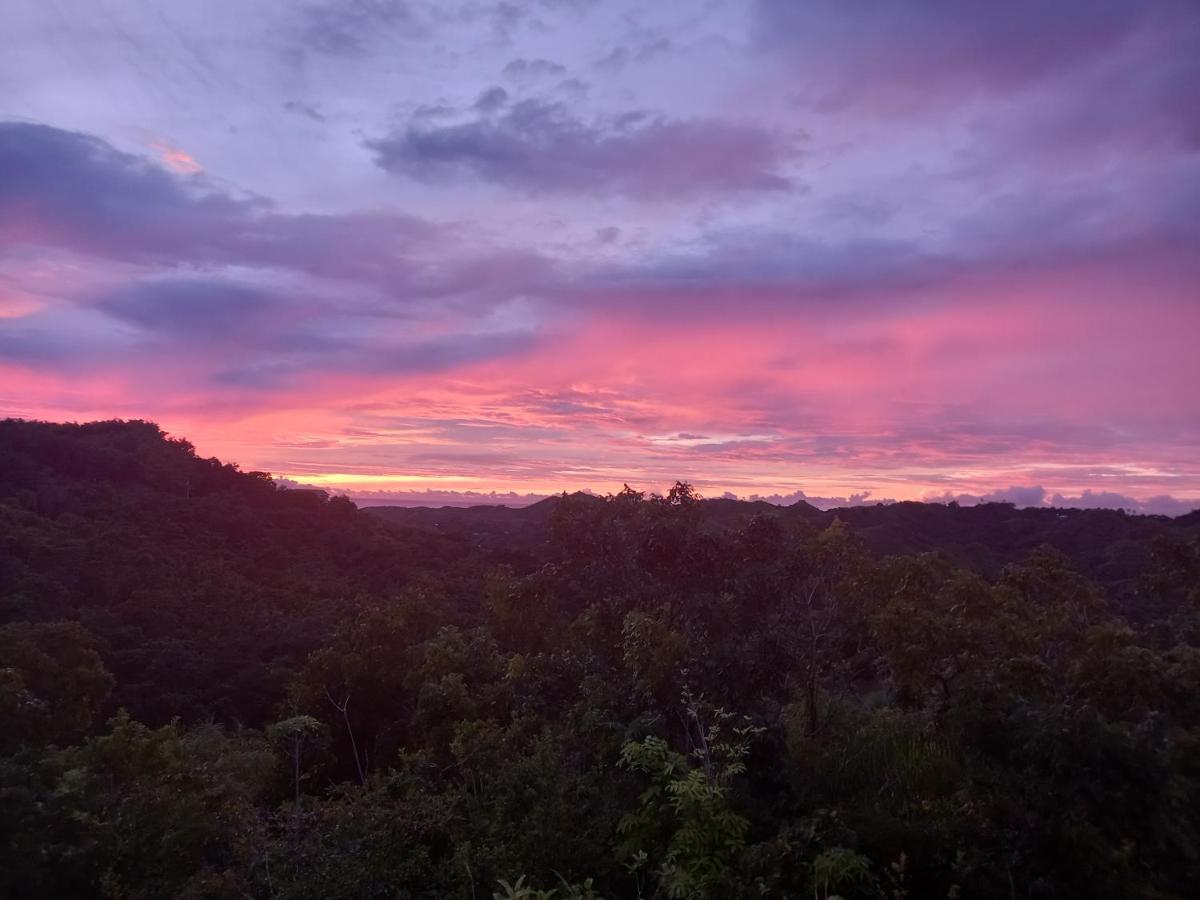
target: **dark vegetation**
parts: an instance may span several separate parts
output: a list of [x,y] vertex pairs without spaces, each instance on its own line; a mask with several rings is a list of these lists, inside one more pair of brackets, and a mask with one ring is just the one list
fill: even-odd
[[[803,523],[822,530],[838,519],[850,525],[872,555],[883,556],[935,552],[953,562],[990,577],[998,574],[1005,565],[1020,561],[1045,544],[1067,555],[1073,567],[1123,596],[1133,595],[1138,577],[1149,565],[1154,537],[1200,531],[1200,510],[1178,518],[1136,515],[1109,509],[1019,509],[1010,504],[992,503],[969,507],[908,502],[852,507],[823,511],[803,501],[783,508],[764,502],[713,499],[699,503],[700,526],[712,531],[744,528],[756,517],[774,518],[784,525]],[[390,522],[429,530],[527,564],[551,561],[556,548],[550,541],[553,516],[563,498],[553,497],[523,508],[488,506],[427,508],[371,507],[366,511]],[[567,498],[572,505],[603,504],[603,498],[579,492]]]
[[664,497],[573,495],[516,511],[360,511],[347,501],[276,488],[266,476],[204,459],[143,421],[66,425],[3,421],[0,435],[0,894],[13,897],[210,898],[842,898],[1193,897],[1200,875],[1200,521],[990,506],[968,509],[910,504],[824,512],[700,500],[683,484]]

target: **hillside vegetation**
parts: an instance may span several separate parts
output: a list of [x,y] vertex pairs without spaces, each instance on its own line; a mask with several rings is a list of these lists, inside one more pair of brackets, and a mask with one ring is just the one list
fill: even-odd
[[[840,520],[849,525],[872,553],[879,556],[933,552],[982,574],[995,576],[1006,563],[1018,562],[1045,544],[1064,553],[1076,568],[1125,597],[1134,593],[1137,579],[1151,563],[1151,548],[1156,538],[1200,536],[1200,510],[1182,517],[1135,515],[1112,509],[1018,508],[1005,502],[968,506],[912,502],[864,505],[823,511],[801,500],[789,506],[721,498],[699,500],[700,527],[714,531],[744,528],[756,517],[776,518],[783,523],[805,523],[820,529]],[[375,506],[366,511],[390,522],[420,528],[505,554],[515,561],[549,562],[556,549],[550,541],[552,518],[564,497],[551,497],[526,507],[483,506],[438,508]],[[566,498],[571,505],[603,504],[604,498],[578,492]]]
[[702,501],[683,483],[666,495],[564,496],[524,510],[369,512],[206,459],[145,421],[58,425],[5,420],[0,433],[0,896],[74,898],[766,898],[1191,898],[1200,872],[1200,523],[1104,513],[905,505],[836,511]]

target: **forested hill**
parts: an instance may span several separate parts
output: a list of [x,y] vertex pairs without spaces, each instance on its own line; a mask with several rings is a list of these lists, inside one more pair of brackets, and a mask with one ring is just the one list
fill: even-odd
[[338,622],[353,614],[364,596],[393,596],[426,572],[469,571],[473,550],[424,531],[391,527],[359,511],[350,502],[301,491],[280,491],[268,475],[197,456],[187,441],[167,439],[156,425],[142,421],[60,424],[7,420],[0,422],[0,617],[5,621],[79,620],[99,639],[106,665],[117,681],[108,709],[124,706],[143,720],[159,723],[179,714],[190,719],[212,714],[225,721],[261,721],[281,698],[288,670],[302,662]]
[[[968,506],[910,502],[851,507],[822,511],[803,501],[787,506],[725,498],[699,501],[698,510],[704,526],[713,529],[737,529],[761,515],[823,528],[837,519],[847,523],[876,555],[936,552],[984,574],[994,575],[1006,564],[1017,562],[1042,545],[1053,546],[1068,556],[1077,569],[1121,592],[1127,592],[1150,563],[1150,545],[1154,537],[1200,535],[1200,511],[1176,518],[1136,515],[1117,510],[1017,508],[1010,504],[996,503]],[[367,512],[391,522],[421,528],[494,550],[541,561],[550,548],[552,518],[563,497],[551,497],[527,507],[482,506],[464,507],[369,507]],[[570,496],[572,504],[604,504],[600,497],[579,493]]]
[[[1193,516],[1173,523],[1129,516],[907,506],[825,513],[701,501],[682,483],[665,495],[568,496],[528,510],[462,513],[529,526],[521,540],[473,541],[395,524],[320,493],[278,490],[268,477],[205,458],[145,421],[69,425],[0,421],[0,897],[227,900],[726,900],[1106,897],[1185,900],[1200,882],[1200,546]],[[1084,575],[1069,557],[1024,532],[1032,522],[1082,562],[1135,558],[1142,573],[1107,585]],[[980,547],[989,555],[975,571],[944,554],[894,551]]]

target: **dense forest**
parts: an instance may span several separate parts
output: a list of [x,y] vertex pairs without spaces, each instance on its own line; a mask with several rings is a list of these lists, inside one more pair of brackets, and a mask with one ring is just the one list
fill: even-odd
[[25,898],[578,898],[1186,898],[1200,885],[1200,517],[1146,518],[1122,513],[907,504],[831,511],[701,499],[683,482],[667,494],[565,495],[524,510],[359,510],[349,500],[279,487],[266,475],[205,458],[147,421],[63,425],[5,420],[0,437],[0,895]]

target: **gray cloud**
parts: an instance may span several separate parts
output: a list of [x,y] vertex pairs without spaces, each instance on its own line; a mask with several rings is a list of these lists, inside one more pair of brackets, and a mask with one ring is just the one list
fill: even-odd
[[544,59],[530,59],[518,58],[512,60],[505,65],[502,71],[502,75],[516,82],[529,83],[545,78],[553,78],[565,75],[566,67],[552,61]]
[[596,61],[594,65],[598,68],[613,71],[618,71],[624,68],[631,62],[647,62],[662,54],[669,52],[672,47],[672,41],[663,35],[658,37],[645,40],[633,46],[626,46],[622,45],[615,47],[603,57]]
[[473,104],[472,108],[482,113],[492,113],[504,106],[509,98],[508,92],[497,86],[484,91]]
[[300,8],[296,36],[301,48],[325,55],[340,57],[355,57],[366,53],[370,44],[383,33],[406,32],[413,35],[423,34],[425,29],[406,0],[325,0],[325,2],[308,4]]
[[283,107],[286,111],[294,113],[320,123],[326,122],[327,118],[315,105],[295,100],[284,101]]

